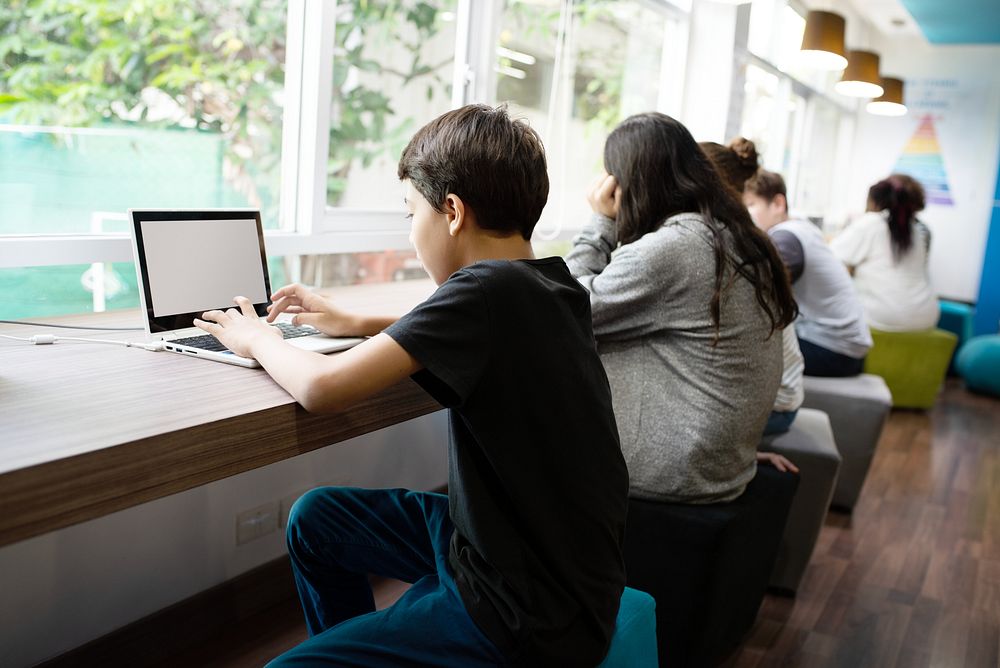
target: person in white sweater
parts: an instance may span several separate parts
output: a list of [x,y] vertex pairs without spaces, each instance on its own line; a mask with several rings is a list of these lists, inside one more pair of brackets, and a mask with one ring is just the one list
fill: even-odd
[[744,201],[755,223],[768,234],[776,246],[788,270],[799,312],[795,325],[805,366],[805,375],[835,377],[852,376],[862,373],[865,358],[872,345],[872,339],[864,315],[864,309],[845,266],[830,250],[817,227],[808,221],[789,219],[786,187],[783,178],[778,174],[761,169],[745,183]]
[[934,327],[939,318],[939,303],[930,283],[928,268],[930,233],[927,227],[916,219],[916,213],[924,208],[923,188],[911,177],[893,175],[871,186],[868,196],[867,213],[851,224],[831,242],[831,250],[851,270],[855,286],[864,306],[868,324],[872,328],[884,331],[918,331]]

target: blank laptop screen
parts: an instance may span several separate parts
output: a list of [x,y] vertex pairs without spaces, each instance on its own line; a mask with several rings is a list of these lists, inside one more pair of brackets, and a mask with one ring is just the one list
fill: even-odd
[[257,223],[254,219],[236,220],[145,221],[141,222],[152,313],[154,318],[231,307],[235,296],[242,295],[255,304],[268,301],[259,244]]
[[165,332],[187,328],[206,311],[234,307],[233,298],[240,295],[249,298],[259,316],[265,315],[270,292],[263,233],[259,210],[137,210],[130,210],[137,271],[141,285],[146,322],[150,332]]

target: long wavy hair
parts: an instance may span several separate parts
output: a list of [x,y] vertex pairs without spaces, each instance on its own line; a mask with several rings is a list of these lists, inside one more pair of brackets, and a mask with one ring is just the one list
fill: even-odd
[[[700,213],[712,237],[715,267],[714,293],[708,306],[718,341],[722,299],[738,277],[746,279],[754,287],[756,300],[771,322],[771,332],[784,328],[794,320],[798,311],[784,264],[768,237],[754,225],[747,210],[733,189],[724,183],[712,163],[695,141],[684,125],[667,115],[653,112],[631,116],[618,125],[606,141],[604,153],[605,170],[616,178],[622,193],[617,219],[618,240],[622,244],[629,244],[660,227],[667,218],[680,213]],[[726,281],[727,268],[731,268],[731,277]]]
[[868,209],[872,211],[887,211],[891,245],[894,258],[897,261],[909,251],[913,244],[913,230],[917,212],[923,209],[925,200],[923,190],[919,183],[911,178],[895,174],[872,185],[868,193]]

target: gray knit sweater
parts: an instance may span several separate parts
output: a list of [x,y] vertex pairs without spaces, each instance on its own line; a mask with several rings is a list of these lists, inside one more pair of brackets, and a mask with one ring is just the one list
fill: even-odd
[[722,301],[718,344],[713,346],[714,332],[709,306],[714,289],[715,265],[710,232],[698,214],[682,214],[669,218],[659,228],[616,250],[614,221],[597,215],[575,239],[566,261],[575,277],[590,291],[595,336],[610,382],[623,452],[629,471],[633,497],[694,503],[730,500],[740,495],[756,472],[756,449],[779,386],[782,370],[782,339],[780,331],[770,336],[770,321],[757,303],[752,285],[738,277]]

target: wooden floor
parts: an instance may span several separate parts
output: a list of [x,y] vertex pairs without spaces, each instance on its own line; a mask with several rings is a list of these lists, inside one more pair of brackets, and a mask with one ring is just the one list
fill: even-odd
[[[724,663],[727,668],[753,668],[770,666],[847,667],[1000,667],[1000,401],[966,393],[956,382],[950,381],[933,412],[894,411],[884,432],[854,515],[830,514],[796,599],[768,595],[746,643]],[[170,662],[174,665],[259,666],[306,637],[297,603],[291,601]],[[392,603],[406,588],[401,583],[381,582],[376,589],[380,607]]]
[[930,413],[894,411],[884,432],[854,515],[829,514],[796,600],[768,596],[748,639],[726,666],[745,668],[770,666],[917,667],[995,667],[1000,665],[1000,401],[966,393],[956,381],[951,381]]

